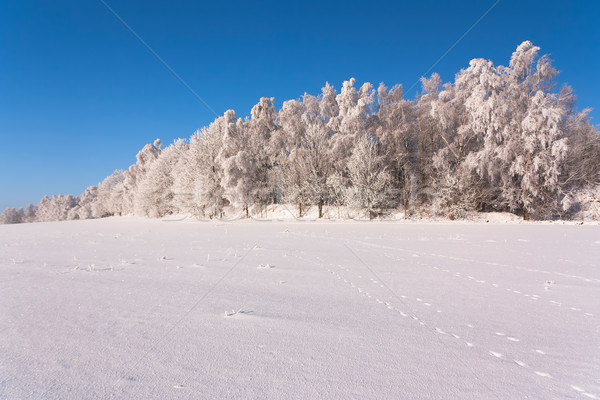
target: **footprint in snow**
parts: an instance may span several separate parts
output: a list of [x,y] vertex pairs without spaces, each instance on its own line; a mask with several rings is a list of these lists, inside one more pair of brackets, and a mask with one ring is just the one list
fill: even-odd
[[255,311],[247,310],[240,309],[236,311],[235,310],[227,311],[225,313],[225,317],[230,317],[239,314],[251,314]]
[[490,349],[489,354],[497,358],[503,358],[503,355],[500,353],[493,351],[492,352]]
[[275,268],[275,266],[268,264],[261,264],[256,268],[259,269],[268,269]]
[[514,360],[515,363],[521,367],[526,368],[528,368],[527,364],[523,362],[518,360]]
[[590,393],[585,392],[585,390],[584,389],[580,387],[575,385],[571,385],[571,388],[576,391],[580,393],[582,395],[588,398],[594,399],[598,399],[599,398],[595,395]]

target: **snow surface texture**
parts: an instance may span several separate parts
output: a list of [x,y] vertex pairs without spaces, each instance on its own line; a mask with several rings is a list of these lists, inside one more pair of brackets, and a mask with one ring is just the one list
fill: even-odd
[[0,398],[57,399],[153,398],[394,399],[528,399],[600,398],[599,287],[600,228],[596,226],[525,224],[446,223],[276,222],[240,221],[233,223],[146,220],[126,217],[94,220],[0,226]]

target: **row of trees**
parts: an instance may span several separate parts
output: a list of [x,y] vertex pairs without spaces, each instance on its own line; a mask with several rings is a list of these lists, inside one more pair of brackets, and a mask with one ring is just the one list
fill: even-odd
[[343,83],[340,93],[327,83],[319,96],[306,94],[300,99],[286,101],[277,113],[273,98],[263,98],[252,108],[251,117],[243,120],[230,110],[186,141],[180,139],[164,149],[159,140],[145,146],[137,155],[137,162],[126,171],[117,171],[97,186],[90,187],[80,197],[64,196],[45,197],[36,207],[30,206],[25,210],[8,209],[1,215],[5,222],[37,221],[92,218],[118,214],[130,214],[158,217],[174,213],[189,213],[200,217],[221,218],[228,205],[243,210],[247,216],[273,203],[295,204],[299,216],[309,206],[317,206],[320,218],[325,205],[343,205],[363,209],[372,217],[390,208],[403,208],[407,214],[423,213],[459,217],[469,211],[508,211],[539,219],[568,216],[598,202],[600,183],[600,139],[586,112],[576,111],[573,91],[567,85],[556,91],[556,72],[547,56],[540,56],[538,47],[527,41],[521,44],[512,55],[509,66],[495,66],[489,60],[475,59],[456,75],[454,83],[443,84],[438,74],[422,79],[422,91],[415,100],[404,99],[401,85],[389,88],[382,84],[376,89],[368,82],[357,88],[353,78]]

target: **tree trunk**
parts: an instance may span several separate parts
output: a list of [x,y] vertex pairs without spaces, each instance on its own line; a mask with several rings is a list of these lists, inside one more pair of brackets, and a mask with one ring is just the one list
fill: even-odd
[[323,205],[323,200],[324,199],[320,198],[318,204],[318,218],[321,219],[323,215],[322,213]]
[[524,221],[528,221],[530,220],[530,216],[529,212],[525,206],[523,209],[523,219]]

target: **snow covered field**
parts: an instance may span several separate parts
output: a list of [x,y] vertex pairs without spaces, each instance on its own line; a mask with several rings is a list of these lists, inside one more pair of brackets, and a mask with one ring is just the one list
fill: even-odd
[[600,226],[554,224],[329,222],[183,222],[125,218],[0,226],[0,398],[55,399],[153,398],[386,399],[559,399],[600,398]]

